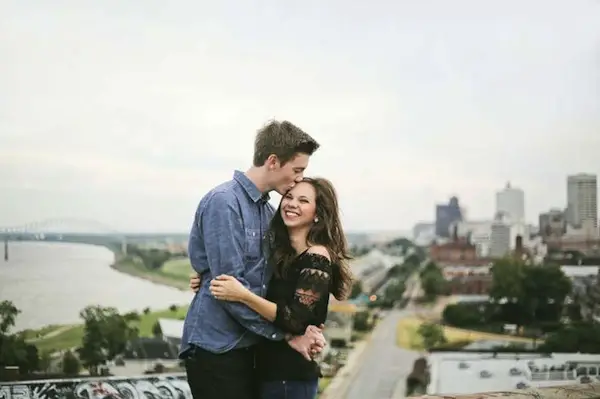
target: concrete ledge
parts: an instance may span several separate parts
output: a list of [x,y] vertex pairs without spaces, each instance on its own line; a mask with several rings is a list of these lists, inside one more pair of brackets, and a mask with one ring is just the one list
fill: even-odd
[[492,398],[515,399],[600,399],[600,384],[581,384],[577,385],[571,385],[533,389],[527,389],[515,391],[508,391],[487,393],[483,393],[460,395],[434,395],[418,396],[414,398],[431,399],[483,399]]

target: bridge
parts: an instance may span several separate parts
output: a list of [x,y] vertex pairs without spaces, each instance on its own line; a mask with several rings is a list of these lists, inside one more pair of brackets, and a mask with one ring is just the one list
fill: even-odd
[[164,244],[187,241],[188,233],[138,233],[132,232],[128,233],[120,232],[98,221],[75,218],[56,218],[30,222],[16,226],[0,227],[0,238],[4,243],[4,260],[8,261],[10,256],[9,247],[9,241],[35,241],[77,243],[105,246],[114,251],[126,255],[128,244],[147,244],[151,243]]

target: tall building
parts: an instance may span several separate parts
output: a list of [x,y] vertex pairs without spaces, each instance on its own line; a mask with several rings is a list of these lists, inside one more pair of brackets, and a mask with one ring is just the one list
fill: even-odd
[[580,228],[584,221],[588,220],[592,223],[594,227],[598,227],[598,218],[597,195],[598,191],[597,184],[597,175],[579,173],[581,174],[572,175],[567,177],[567,223],[575,228]]
[[448,204],[441,204],[436,206],[435,232],[436,236],[443,237],[450,237],[450,228],[453,222],[457,221],[461,221],[463,219],[460,205],[457,197],[452,197]]
[[511,226],[499,220],[497,220],[492,224],[490,237],[489,256],[495,258],[499,258],[504,256],[508,254],[511,248]]
[[525,218],[525,202],[523,190],[511,186],[510,182],[508,182],[503,190],[496,193],[496,214],[500,213],[506,215],[512,222],[524,222]]

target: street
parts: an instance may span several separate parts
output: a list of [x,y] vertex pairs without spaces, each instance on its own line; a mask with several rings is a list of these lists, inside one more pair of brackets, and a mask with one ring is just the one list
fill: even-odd
[[402,349],[396,345],[396,330],[398,322],[401,318],[412,315],[412,311],[395,309],[390,311],[384,319],[380,321],[373,332],[366,352],[363,357],[357,373],[347,392],[346,399],[362,399],[366,398],[379,399],[391,399],[401,398],[404,396],[395,396],[396,391],[403,393],[405,377],[411,372],[414,360],[420,357],[419,353]]

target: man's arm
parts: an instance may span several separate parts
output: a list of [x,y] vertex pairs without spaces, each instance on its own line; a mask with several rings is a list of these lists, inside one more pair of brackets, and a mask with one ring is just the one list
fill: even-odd
[[[224,193],[214,193],[207,203],[205,208],[198,217],[196,228],[203,234],[208,262],[208,266],[213,277],[223,274],[231,275],[236,278],[251,291],[256,291],[258,287],[251,287],[245,277],[246,272],[244,263],[245,231],[237,207],[236,199]],[[281,340],[285,338],[285,334],[279,329],[242,303],[219,301],[221,306],[244,327],[255,333],[271,340]],[[194,264],[194,259],[190,257],[193,268],[200,273],[204,271],[201,265]]]

